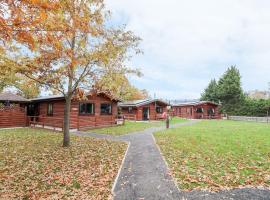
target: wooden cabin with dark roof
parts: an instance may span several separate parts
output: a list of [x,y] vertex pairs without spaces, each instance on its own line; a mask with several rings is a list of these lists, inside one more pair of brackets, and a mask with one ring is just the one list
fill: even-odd
[[[65,99],[63,95],[58,95],[36,98],[29,100],[11,93],[2,93],[0,96],[0,128],[32,126],[44,128],[52,128],[56,130],[63,130]],[[79,130],[84,129],[88,129],[98,127],[103,127],[115,125],[117,121],[117,106],[118,100],[105,93],[90,92],[81,100],[74,97],[72,101],[70,113],[70,129],[75,129]]]
[[173,115],[176,116],[184,118],[195,119],[221,119],[220,106],[219,104],[213,102],[207,101],[197,101],[193,102],[185,102],[172,105]]
[[[105,93],[100,93],[92,92],[87,94],[85,99],[79,100],[74,97],[71,104],[70,117],[70,129],[76,129],[78,130],[91,128],[111,126],[116,124],[117,114],[117,106],[118,100],[113,98]],[[58,128],[63,128],[64,114],[65,100],[64,96],[60,95],[55,96],[41,97],[39,98],[31,99],[31,102],[28,106],[28,115],[30,119],[30,124],[37,125],[46,126],[50,126]]]
[[125,119],[132,120],[141,121],[152,120],[156,120],[163,119],[164,117],[163,113],[168,111],[167,110],[167,106],[169,106],[170,105],[166,102],[162,100],[156,99],[146,99],[142,100],[136,100],[132,101],[122,102],[118,104],[120,111],[121,115],[123,115]]

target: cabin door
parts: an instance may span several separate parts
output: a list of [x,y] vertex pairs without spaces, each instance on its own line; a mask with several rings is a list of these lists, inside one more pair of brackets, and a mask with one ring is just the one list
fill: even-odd
[[37,104],[29,104],[27,108],[27,115],[30,116],[38,116],[39,114],[39,105]]
[[148,107],[144,107],[143,110],[143,120],[149,120],[149,108]]

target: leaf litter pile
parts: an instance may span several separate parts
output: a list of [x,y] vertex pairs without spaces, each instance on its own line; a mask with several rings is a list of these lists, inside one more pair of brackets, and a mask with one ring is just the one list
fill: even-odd
[[173,174],[176,179],[180,189],[187,191],[196,190],[206,190],[214,192],[228,189],[248,187],[257,187],[270,189],[270,125],[261,123],[224,121],[217,121],[204,121],[191,126],[181,127],[156,133],[155,136],[163,154],[165,157]]
[[121,143],[84,137],[71,136],[71,148],[65,148],[61,147],[62,141],[62,134],[49,132],[43,130],[25,129],[15,129],[13,130],[4,130],[0,131],[0,199],[96,199],[94,200],[111,198],[111,189],[120,166],[127,146],[125,143]]

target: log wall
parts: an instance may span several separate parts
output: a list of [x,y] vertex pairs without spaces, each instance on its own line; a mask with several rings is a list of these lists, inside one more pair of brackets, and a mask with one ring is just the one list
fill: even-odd
[[[70,129],[79,129],[85,127],[97,127],[110,125],[114,123],[116,119],[117,115],[117,102],[113,101],[108,98],[104,96],[90,96],[87,100],[81,101],[72,101],[70,115]],[[61,128],[63,127],[65,100],[55,100],[53,101],[45,101],[39,103],[39,116],[40,116],[39,120],[41,123],[45,123],[49,122],[50,123],[54,121],[54,126]],[[80,115],[79,110],[79,103],[93,103],[95,108],[94,107],[95,112],[93,115],[89,114],[90,115]],[[100,105],[103,103],[107,103],[112,105],[112,114],[108,115],[102,115],[100,112]],[[47,113],[48,103],[53,103],[53,115],[48,117]]]
[[4,128],[19,127],[25,127],[27,118],[26,115],[26,111],[24,107],[20,107],[19,105],[15,105],[14,107],[6,107],[0,108],[0,128]]

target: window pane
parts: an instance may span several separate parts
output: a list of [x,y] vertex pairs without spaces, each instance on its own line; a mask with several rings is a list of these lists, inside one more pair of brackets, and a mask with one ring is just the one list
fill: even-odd
[[94,114],[94,104],[92,103],[81,103],[79,107],[79,110],[80,114]]
[[85,104],[81,103],[83,104],[80,104],[80,112],[81,114],[85,114],[85,109],[86,111],[85,106]]
[[53,115],[53,104],[52,103],[48,103],[48,106],[47,115]]
[[156,107],[156,112],[158,113],[162,113],[163,112],[163,108],[161,107]]
[[93,110],[93,104],[87,104],[87,106],[86,110],[87,114],[93,114],[94,113]]
[[112,112],[112,108],[111,104],[101,104],[100,110],[101,112],[101,114],[111,114]]

